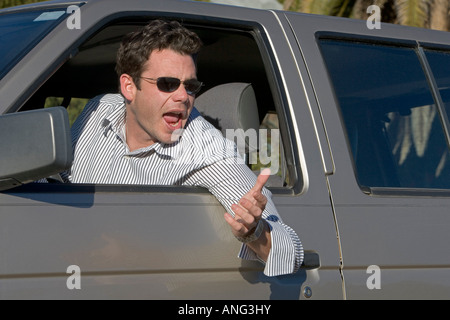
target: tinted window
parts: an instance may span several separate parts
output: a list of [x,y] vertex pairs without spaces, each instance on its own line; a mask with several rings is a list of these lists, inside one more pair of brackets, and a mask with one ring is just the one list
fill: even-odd
[[415,50],[411,48],[332,40],[321,40],[320,44],[325,62],[335,90],[353,158],[356,174],[360,185],[366,187],[428,188],[450,188],[450,159],[446,136],[443,129],[440,115],[433,98],[424,72]]

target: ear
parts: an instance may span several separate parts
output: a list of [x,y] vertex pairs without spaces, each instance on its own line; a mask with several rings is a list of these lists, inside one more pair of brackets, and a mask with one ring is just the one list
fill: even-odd
[[132,102],[134,99],[137,89],[135,84],[131,76],[127,74],[122,74],[120,77],[120,88],[121,92],[124,97],[128,102]]

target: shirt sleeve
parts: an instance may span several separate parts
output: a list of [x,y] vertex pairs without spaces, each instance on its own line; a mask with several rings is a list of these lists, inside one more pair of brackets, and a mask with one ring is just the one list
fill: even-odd
[[[234,160],[226,159],[213,163],[197,171],[189,177],[190,184],[206,187],[218,200],[229,213],[232,214],[231,205],[238,202],[255,184],[257,177],[246,165]],[[283,222],[272,200],[272,194],[267,188],[263,188],[263,194],[267,197],[268,202],[262,216],[269,223],[271,237],[272,247],[265,265],[264,274],[268,276],[274,276],[295,273],[299,268],[303,260],[303,248],[300,240],[295,231]],[[257,255],[256,253],[245,244],[243,244],[239,253],[238,257],[249,260],[258,260],[264,263]]]

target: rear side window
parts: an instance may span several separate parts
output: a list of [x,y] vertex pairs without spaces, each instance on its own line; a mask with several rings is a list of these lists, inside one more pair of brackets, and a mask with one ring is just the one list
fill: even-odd
[[[442,116],[433,98],[427,78],[415,48],[390,46],[370,43],[323,39],[319,43],[335,91],[353,160],[358,183],[363,189],[372,187],[391,188],[450,189],[450,157],[447,138],[443,125]],[[449,86],[448,73],[443,76],[448,82],[442,87]]]

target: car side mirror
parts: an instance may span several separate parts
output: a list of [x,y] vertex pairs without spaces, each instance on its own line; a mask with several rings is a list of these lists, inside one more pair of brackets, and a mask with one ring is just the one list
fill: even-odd
[[71,167],[73,159],[70,132],[70,126],[66,109],[62,107],[54,107],[42,109],[2,115],[0,117],[0,191],[8,189],[44,178],[63,171]]

